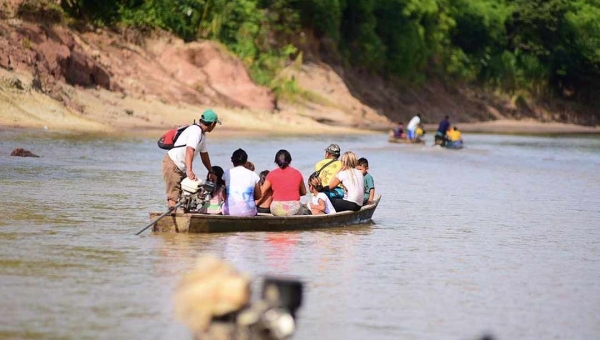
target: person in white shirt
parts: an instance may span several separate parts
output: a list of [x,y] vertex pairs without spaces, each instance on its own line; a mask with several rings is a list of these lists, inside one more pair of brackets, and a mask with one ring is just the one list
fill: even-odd
[[417,137],[415,133],[421,121],[421,116],[422,115],[418,114],[412,118],[409,122],[407,126],[408,135],[408,139],[414,140]]
[[364,178],[362,172],[356,169],[358,163],[356,155],[351,150],[342,155],[341,161],[342,163],[342,168],[329,183],[329,189],[331,190],[341,183],[345,189],[345,194],[343,199],[337,198],[332,199],[332,203],[336,211],[338,212],[350,210],[358,212],[363,204],[364,188]]
[[257,208],[255,202],[261,198],[260,178],[255,172],[250,170],[245,167],[248,157],[247,153],[241,149],[234,151],[231,158],[234,168],[227,170],[223,176],[226,189],[225,202],[223,206],[223,214],[235,216],[253,216],[257,215]]
[[308,203],[308,207],[311,211],[312,215],[332,214],[337,212],[336,211],[331,202],[325,193],[320,192],[323,188],[321,180],[319,176],[310,176],[308,182],[308,188],[312,195]]
[[184,178],[188,177],[193,180],[198,179],[192,167],[195,154],[199,154],[202,162],[208,171],[208,175],[212,182],[216,182],[216,177],[213,170],[207,148],[205,133],[213,131],[217,123],[221,124],[216,113],[212,109],[205,110],[199,120],[199,124],[194,124],[187,127],[179,136],[175,142],[173,148],[169,150],[163,159],[162,164],[162,172],[166,187],[166,192],[169,209],[175,206],[179,200],[181,193],[181,182]]

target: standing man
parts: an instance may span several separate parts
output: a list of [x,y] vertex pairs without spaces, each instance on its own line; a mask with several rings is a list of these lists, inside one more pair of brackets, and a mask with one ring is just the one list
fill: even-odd
[[418,114],[412,118],[409,122],[407,126],[408,134],[408,139],[413,140],[415,140],[416,136],[416,130],[419,125],[421,121],[421,116],[422,115]]
[[193,180],[198,179],[192,167],[195,154],[199,154],[203,164],[208,171],[210,180],[216,183],[216,177],[213,171],[209,155],[207,150],[205,133],[213,131],[217,123],[222,124],[216,113],[212,109],[205,110],[199,120],[199,124],[194,124],[187,127],[180,135],[175,142],[173,148],[167,152],[162,162],[162,170],[163,176],[166,186],[166,191],[169,209],[176,205],[181,195],[181,182],[186,176]]
[[[325,158],[317,163],[315,166],[315,172],[319,172],[319,177],[323,186],[323,187],[327,187],[332,179],[342,168],[342,163],[338,159],[340,156],[340,149],[339,145],[335,144],[330,144],[325,150]],[[325,191],[326,195],[330,198],[338,198],[343,197],[344,193],[342,187],[337,187],[330,191]]]
[[447,114],[439,124],[438,129],[435,136],[435,145],[439,144],[443,146],[447,140],[446,133],[450,128],[449,116]]

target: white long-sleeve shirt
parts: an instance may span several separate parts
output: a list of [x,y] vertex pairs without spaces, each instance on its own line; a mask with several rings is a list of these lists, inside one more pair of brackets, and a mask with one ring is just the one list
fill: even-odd
[[408,131],[409,130],[413,130],[414,132],[418,126],[420,122],[420,117],[416,116],[414,116],[410,121],[407,126]]

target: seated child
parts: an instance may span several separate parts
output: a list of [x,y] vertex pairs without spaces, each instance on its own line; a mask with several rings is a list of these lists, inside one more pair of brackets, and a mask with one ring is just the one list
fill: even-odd
[[397,126],[398,127],[395,127],[393,131],[394,134],[394,138],[406,138],[406,136],[404,132],[404,127],[403,123],[399,122]]
[[447,133],[449,141],[453,142],[457,142],[462,141],[462,138],[461,133],[455,125],[451,130],[449,129]]
[[[272,202],[273,198],[273,192],[271,188],[265,192],[260,199],[255,201],[257,208],[257,213],[270,213],[270,206]],[[258,184],[262,187],[264,183],[266,178],[270,171],[268,170],[263,170],[259,175],[260,180]]]
[[425,134],[425,132],[423,128],[422,124],[419,124],[415,132],[417,138],[422,138]]
[[[217,166],[212,166],[212,170],[213,170],[217,179],[215,184],[215,188],[210,200],[203,207],[200,212],[204,213],[217,215],[222,213],[222,206],[225,200],[225,183],[223,179],[224,171],[221,167]],[[207,182],[209,179],[207,175]]]
[[368,160],[365,158],[360,158],[358,161],[358,165],[356,169],[361,171],[364,177],[364,187],[365,191],[363,204],[370,204],[373,202],[375,193],[374,180],[372,176],[367,172],[369,168]]
[[323,188],[320,177],[316,176],[310,176],[308,182],[308,186],[309,190],[312,194],[308,206],[313,216],[314,215],[328,214],[337,213],[331,202],[325,193],[320,192]]
[[244,165],[244,167],[251,171],[255,171],[255,167],[253,163],[249,161],[247,161]]

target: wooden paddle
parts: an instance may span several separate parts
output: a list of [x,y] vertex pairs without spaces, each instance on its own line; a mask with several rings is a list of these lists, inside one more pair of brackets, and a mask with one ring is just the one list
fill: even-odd
[[158,217],[158,218],[151,222],[151,223],[135,234],[135,235],[139,235],[140,234],[147,229],[152,226],[156,224],[159,220],[168,215],[173,211],[186,202],[186,200],[181,199],[176,205],[169,208],[168,211]]

